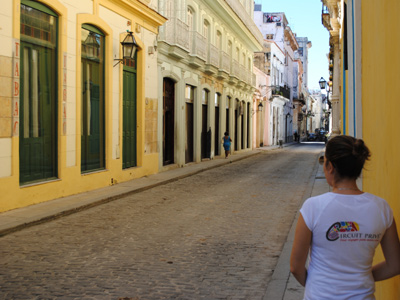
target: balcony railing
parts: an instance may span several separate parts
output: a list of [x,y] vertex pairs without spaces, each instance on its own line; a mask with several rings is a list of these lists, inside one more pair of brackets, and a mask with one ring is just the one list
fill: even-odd
[[160,36],[159,40],[167,43],[171,45],[176,45],[181,47],[189,51],[190,46],[189,39],[189,28],[187,24],[177,18],[170,18],[162,27],[160,31]]
[[195,55],[202,59],[206,61],[207,57],[206,46],[207,48],[207,42],[206,38],[196,31],[191,31],[190,33],[192,44],[191,51],[190,51],[192,55]]
[[278,86],[274,86],[272,89],[272,95],[280,95],[284,97],[285,98],[290,99],[290,88],[286,87]]
[[225,52],[221,50],[220,53],[221,61],[220,68],[228,73],[230,72],[230,68],[231,62],[230,56]]
[[209,53],[207,63],[211,64],[216,67],[219,67],[219,49],[215,46],[211,44],[210,43]]
[[231,74],[236,77],[239,78],[240,78],[239,71],[239,65],[238,61],[234,60],[232,62]]
[[242,65],[240,65],[240,77],[239,77],[242,81],[247,82],[247,73],[246,68]]
[[219,50],[216,46],[209,44],[207,39],[197,31],[189,31],[189,26],[178,18],[172,17],[160,28],[159,41],[163,41],[172,46],[178,46],[183,49],[189,51],[190,55],[198,58],[215,67],[224,71],[246,83],[255,86],[255,75],[244,66],[237,61],[231,58],[225,51]]

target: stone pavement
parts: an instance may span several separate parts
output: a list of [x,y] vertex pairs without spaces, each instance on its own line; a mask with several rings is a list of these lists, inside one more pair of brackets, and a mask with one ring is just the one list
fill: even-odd
[[[58,199],[35,205],[2,213],[0,213],[0,237],[15,231],[71,214],[139,192],[205,171],[214,168],[256,155],[264,151],[278,149],[277,145],[234,154],[228,158],[230,159],[218,158],[200,163],[194,163],[182,168],[178,168],[153,175],[88,192]],[[286,242],[280,256],[272,278],[268,286],[266,295],[263,299],[273,300],[278,299],[287,300],[302,299],[302,295],[303,289],[290,274],[289,269],[289,261],[295,226],[297,221],[297,217],[294,221]],[[316,162],[315,171],[315,181],[310,183],[307,195],[315,195],[320,194],[329,190],[329,186],[326,184],[321,166]],[[285,144],[285,148],[292,144]]]

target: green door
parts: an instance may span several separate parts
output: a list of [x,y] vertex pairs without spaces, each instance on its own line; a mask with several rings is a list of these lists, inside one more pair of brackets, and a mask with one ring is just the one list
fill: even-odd
[[136,82],[136,71],[134,68],[128,67],[125,64],[123,74],[123,148],[122,152],[123,158],[123,168],[128,168],[137,166],[137,119]]
[[56,18],[51,15],[21,4],[21,44],[20,101],[20,184],[48,179],[57,177],[57,92],[57,79],[56,38]]

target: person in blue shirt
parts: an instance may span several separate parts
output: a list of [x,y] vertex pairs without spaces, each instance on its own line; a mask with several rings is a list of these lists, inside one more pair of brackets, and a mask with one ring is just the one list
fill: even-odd
[[231,139],[228,132],[226,132],[225,131],[224,136],[222,139],[223,146],[225,150],[225,158],[229,158],[228,157],[230,150],[232,140]]

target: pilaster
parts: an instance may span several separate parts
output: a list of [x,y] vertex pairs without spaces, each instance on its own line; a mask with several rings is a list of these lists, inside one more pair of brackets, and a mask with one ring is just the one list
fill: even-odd
[[338,135],[341,133],[340,126],[341,115],[340,112],[340,55],[339,40],[339,36],[330,37],[330,41],[333,45],[334,57],[333,62],[334,60],[333,73],[333,88],[331,101],[332,103],[332,136]]

